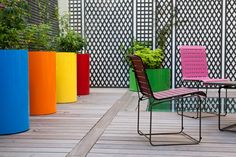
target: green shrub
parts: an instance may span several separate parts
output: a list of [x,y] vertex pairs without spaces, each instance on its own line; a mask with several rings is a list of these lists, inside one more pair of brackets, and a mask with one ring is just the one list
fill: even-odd
[[146,42],[134,41],[130,47],[126,50],[125,49],[123,45],[121,47],[121,51],[125,52],[126,58],[126,59],[129,63],[130,66],[132,66],[127,56],[129,55],[133,55],[134,54],[140,56],[147,69],[156,69],[161,68],[164,58],[164,53],[163,49],[159,48],[154,50],[151,50],[149,47],[150,43],[148,42]]
[[0,12],[0,49],[16,49],[27,48],[27,41],[25,41],[24,34],[27,22],[27,18],[29,14],[28,9],[28,5],[26,1],[22,0],[0,0],[1,7]]
[[84,39],[83,39],[79,33],[72,31],[68,31],[66,34],[62,35],[60,35],[57,39],[58,47],[58,51],[63,52],[79,52],[84,47],[85,43]]
[[54,50],[54,38],[51,36],[50,35],[51,28],[49,24],[37,24],[39,25],[33,24],[29,24],[27,28],[25,34],[27,41],[29,44],[30,50]]
[[78,32],[76,32],[69,27],[69,16],[67,15],[65,15],[61,17],[59,21],[60,27],[60,34],[58,38],[57,39],[57,51],[62,52],[75,52],[79,53],[79,51],[81,51],[86,44],[85,40],[82,37]]
[[156,69],[161,68],[164,57],[164,53],[162,49],[158,48],[159,49],[152,50],[149,48],[146,47],[144,48],[137,51],[136,50],[134,54],[140,57],[141,57],[142,60],[144,64],[147,69]]

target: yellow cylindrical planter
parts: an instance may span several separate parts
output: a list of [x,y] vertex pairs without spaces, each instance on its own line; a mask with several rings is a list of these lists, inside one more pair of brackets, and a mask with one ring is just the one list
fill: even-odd
[[57,103],[65,103],[76,102],[77,100],[77,57],[76,53],[61,52],[57,52],[56,57],[56,97]]

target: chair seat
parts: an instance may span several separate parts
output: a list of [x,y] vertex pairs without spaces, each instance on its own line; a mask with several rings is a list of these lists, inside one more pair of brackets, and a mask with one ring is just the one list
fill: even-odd
[[201,80],[203,81],[203,83],[216,82],[225,81],[229,81],[229,79],[212,79],[208,78],[208,79]]
[[230,79],[214,79],[207,77],[183,77],[183,80],[186,81],[202,81],[203,83],[214,82],[224,81],[228,81]]
[[194,89],[186,88],[175,88],[177,89],[173,89],[157,92],[153,93],[155,99],[160,100],[164,99],[168,99],[174,97],[189,95],[198,94],[204,96],[206,96],[204,92]]
[[209,78],[207,77],[183,77],[183,80],[186,81],[201,81]]

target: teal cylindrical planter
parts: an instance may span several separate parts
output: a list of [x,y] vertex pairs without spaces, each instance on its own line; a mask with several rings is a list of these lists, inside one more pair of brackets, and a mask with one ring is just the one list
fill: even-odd
[[129,90],[132,91],[137,92],[137,87],[135,75],[133,71],[133,68],[130,68],[129,71]]
[[[151,87],[154,93],[155,92],[156,92],[168,89],[170,88],[170,69],[148,69],[146,70],[147,74]],[[129,90],[132,91],[137,91],[137,86],[135,76],[132,68],[130,68],[129,74],[130,79]]]
[[25,131],[29,129],[29,95],[28,91],[29,87],[28,74],[28,50],[0,50],[0,94],[0,135],[7,134],[12,134],[21,132]]
[[[146,70],[147,74],[150,84],[151,87],[153,92],[156,92],[165,90],[170,89],[171,79],[170,81],[170,76],[171,72],[170,69],[148,69]],[[171,107],[170,102],[166,102],[162,103],[158,104],[160,105],[153,106],[153,111],[170,111]],[[130,83],[129,90],[132,91],[137,91],[137,86],[135,77],[132,67],[129,72],[130,72]],[[148,105],[147,109],[148,111],[150,110],[149,105]],[[149,100],[149,102],[152,101],[154,100]]]
[[[170,89],[170,82],[171,84],[170,75],[170,69],[149,69],[147,72],[147,74],[151,83],[151,87],[154,92],[156,92],[165,90]],[[170,101],[166,102],[163,102],[155,106],[153,106],[152,110],[155,111],[162,111],[166,112],[171,110],[171,105]],[[148,105],[147,110],[150,111],[149,105]],[[153,101],[152,98],[151,98],[148,103],[149,104],[151,100],[152,101]]]

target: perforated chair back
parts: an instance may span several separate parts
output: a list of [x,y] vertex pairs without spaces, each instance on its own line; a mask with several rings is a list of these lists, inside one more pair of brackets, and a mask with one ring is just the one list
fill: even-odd
[[208,78],[208,68],[206,54],[206,47],[202,46],[180,46],[179,45],[182,70],[183,79],[186,80],[190,79],[194,80],[195,79],[197,80],[201,78]]
[[145,67],[143,63],[141,58],[139,56],[133,55],[129,55],[129,57],[132,63],[136,79],[138,83],[139,89],[142,94],[148,98],[153,97],[152,91],[150,85],[149,81],[147,77],[146,70],[145,72]]

